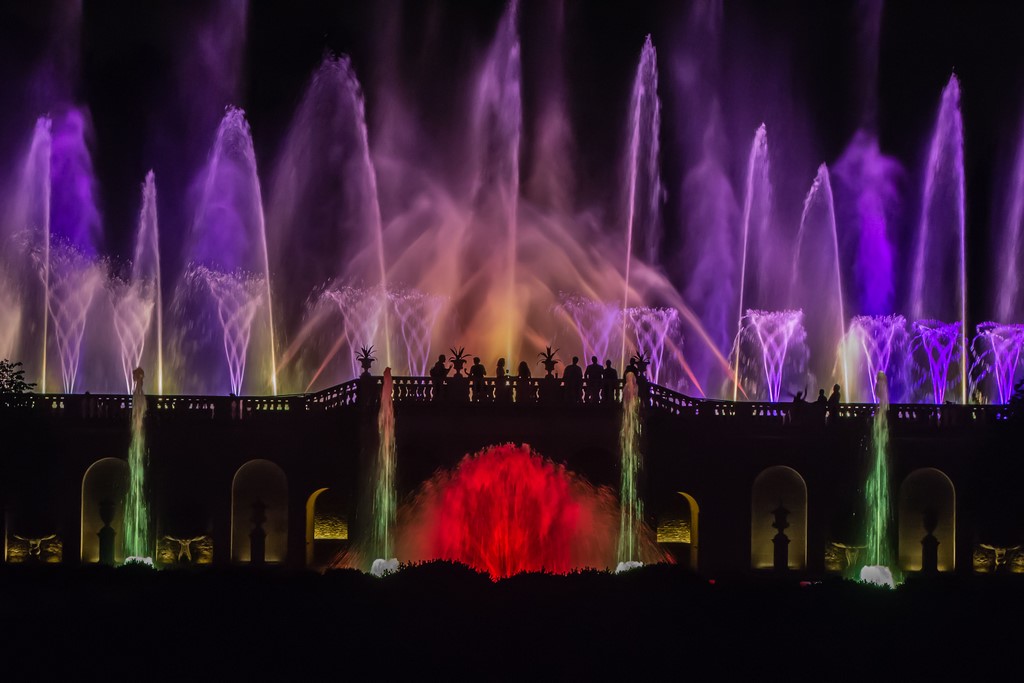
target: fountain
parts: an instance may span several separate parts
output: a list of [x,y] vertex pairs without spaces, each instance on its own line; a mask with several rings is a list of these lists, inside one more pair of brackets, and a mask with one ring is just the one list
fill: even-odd
[[[605,569],[615,565],[620,526],[620,511],[614,494],[608,489],[594,487],[583,478],[533,452],[528,446],[504,445],[489,447],[473,455],[466,455],[454,471],[441,471],[422,486],[414,499],[399,510],[396,537],[397,554],[405,561],[443,559],[461,562],[489,574],[494,580],[523,572],[565,573],[587,567]],[[650,529],[639,523],[634,561],[649,563],[664,560],[664,554],[657,548]]]
[[[258,354],[261,378],[252,385],[277,394],[276,363],[270,281],[262,197],[250,129],[241,110],[230,106],[221,121],[207,167],[188,249],[189,263],[175,298],[179,328],[186,328],[212,304],[222,330],[222,339],[231,391],[237,395],[242,392],[254,321],[259,321]],[[179,363],[209,370],[196,377],[223,377],[223,373],[208,367],[208,360],[216,357],[209,345],[211,336],[193,348],[179,338],[178,345]],[[218,386],[204,386],[206,392],[217,392]],[[206,297],[201,296],[204,288],[195,286],[197,281],[205,284]]]
[[972,351],[979,373],[974,382],[979,383],[987,376],[992,376],[996,384],[995,402],[1002,404],[1009,403],[1015,387],[1014,381],[1020,362],[1021,352],[1024,347],[1024,325],[1002,325],[991,321],[977,325],[977,335],[972,343]]
[[[929,151],[911,282],[910,311],[914,319],[933,318],[945,320],[955,319],[960,359],[967,359],[966,325],[966,280],[965,201],[962,122],[959,109],[960,101],[959,81],[954,74],[943,91],[941,104]],[[945,370],[942,371],[943,386],[941,390],[934,384],[936,377],[932,349],[938,353],[938,361],[951,357],[945,341],[939,342],[934,333],[928,333],[925,344],[929,349],[929,366],[932,372],[936,401],[941,403],[945,392]],[[967,362],[961,364],[961,403],[967,402]],[[933,280],[956,283],[955,300],[950,300],[948,290],[930,285]],[[944,326],[943,335],[952,332],[952,326]],[[928,330],[938,330],[934,325],[926,324]]]
[[966,364],[959,343],[962,337],[961,322],[948,323],[932,320],[920,320],[913,323],[914,335],[911,345],[911,351],[920,350],[926,357],[928,376],[931,384],[934,403],[943,404],[949,382],[948,377],[950,368],[954,362],[960,361],[962,366]]
[[[838,354],[841,373],[836,373],[835,353],[829,353],[830,348],[838,352],[846,333],[846,318],[836,222],[831,183],[827,165],[821,164],[803,205],[790,282],[790,305],[803,312],[807,332],[807,345],[819,351],[810,366],[819,385],[832,385],[837,374],[841,376],[843,386],[850,386],[850,377],[846,355]],[[806,323],[810,320],[814,320],[813,326]]]
[[[659,210],[663,197],[659,168],[660,101],[657,92],[657,55],[649,34],[643,46],[630,101],[628,152],[626,160],[627,195],[625,203],[626,219],[626,236],[622,309],[627,310],[630,302],[630,271],[635,245],[648,263],[657,263],[659,240]],[[622,319],[619,367],[625,367],[626,349],[626,318]]]
[[394,557],[394,529],[397,507],[397,497],[395,483],[396,455],[395,438],[395,423],[392,393],[392,379],[390,367],[384,369],[378,418],[378,436],[379,442],[374,467],[372,510],[372,524],[369,556],[375,559],[371,572],[379,576],[386,571],[392,571],[397,568],[397,561]]
[[627,563],[637,562],[643,519],[643,502],[638,490],[639,476],[643,461],[640,445],[640,436],[642,429],[640,414],[640,402],[636,374],[627,372],[623,386],[622,405],[623,414],[619,438],[621,478],[619,502],[620,508],[620,522],[617,553],[617,561],[621,569]]
[[[906,321],[902,315],[890,315],[886,316],[856,316],[851,320],[843,354],[858,360],[867,392],[861,391],[861,399],[877,404],[878,398],[875,381],[881,372],[888,377],[892,376],[891,367],[893,352],[899,349],[906,344]],[[854,395],[848,382],[848,394]]]
[[802,376],[805,352],[803,345],[805,334],[802,324],[803,312],[796,310],[774,311],[748,310],[735,345],[737,368],[742,354],[750,371],[747,378],[754,381],[770,402],[779,402],[784,372],[787,361],[796,366],[796,374]]
[[886,376],[879,371],[875,385],[879,400],[873,420],[870,444],[871,452],[871,465],[865,487],[866,545],[863,551],[864,566],[860,572],[860,580],[894,587],[893,569],[895,558],[891,546],[890,522],[893,518],[893,509],[890,497],[889,468],[889,439],[888,416],[889,405]]
[[127,388],[131,392],[133,368],[140,366],[148,332],[154,316],[156,320],[156,356],[158,393],[163,393],[161,288],[155,176],[150,170],[143,187],[143,197],[130,280],[126,281],[111,276],[109,284],[113,308],[113,321],[120,348],[121,363]]
[[610,359],[612,351],[626,343],[642,349],[651,349],[651,380],[658,383],[667,359],[681,348],[682,342],[679,332],[679,312],[674,308],[631,307],[624,310],[613,304],[604,304],[574,296],[568,296],[555,308],[572,320],[584,357],[596,356],[600,359]]
[[[359,59],[328,52],[313,70],[279,140],[260,112],[254,132],[241,108],[223,105],[236,96],[246,13],[239,8],[212,13],[201,35],[226,35],[211,55],[188,56],[184,70],[198,69],[205,115],[188,112],[189,149],[210,145],[205,166],[191,153],[144,160],[160,170],[164,225],[191,224],[183,239],[172,229],[159,244],[155,175],[146,175],[131,254],[117,252],[130,242],[124,225],[103,225],[91,149],[91,114],[64,91],[46,104],[7,174],[0,218],[0,355],[19,359],[42,391],[131,391],[133,367],[153,366],[155,391],[206,394],[314,391],[359,375],[350,361],[359,344],[373,344],[396,374],[424,374],[437,346],[458,339],[490,365],[500,356],[512,363],[575,333],[581,354],[624,363],[630,345],[651,350],[651,380],[693,396],[779,399],[784,383],[842,382],[846,397],[874,401],[873,374],[887,371],[894,400],[944,400],[953,389],[950,364],[960,359],[960,400],[965,400],[972,366],[991,384],[1012,380],[989,335],[967,348],[964,133],[958,78],[950,78],[942,93],[921,174],[921,200],[907,196],[903,167],[880,147],[877,65],[881,10],[875,2],[864,15],[856,74],[856,131],[839,158],[826,159],[797,133],[801,119],[737,96],[726,74],[729,23],[719,3],[697,4],[686,13],[686,44],[659,51],[651,34],[629,47],[619,86],[601,89],[593,103],[621,135],[592,157],[567,65],[572,46],[559,11],[536,54],[523,62],[518,1],[478,28],[487,34],[465,69],[444,70],[445,88],[422,88],[387,58],[367,83]],[[1015,261],[1021,228],[1024,143],[1014,157],[996,245],[1000,251],[991,318],[1008,328],[1022,323]],[[955,354],[942,336],[913,327],[915,357],[903,351],[899,321],[959,321]],[[802,310],[801,332],[787,324],[751,324],[747,311]],[[915,395],[913,380],[930,375],[934,391]],[[760,120],[751,140],[732,141]],[[789,353],[802,337],[807,359]]]
[[137,367],[132,374],[135,384],[132,399],[131,428],[131,438],[128,457],[129,483],[125,501],[124,524],[124,544],[125,564],[140,563],[152,565],[153,550],[146,485],[146,471],[148,455],[145,437],[145,417],[147,409],[147,400],[143,390],[144,371]]
[[[771,190],[769,171],[767,133],[766,127],[763,123],[757,130],[752,143],[748,160],[742,217],[741,262],[739,274],[737,340],[743,332],[745,317],[745,306],[750,297],[746,293],[748,285],[748,255],[757,252],[760,245],[760,239],[766,231],[770,212]],[[736,343],[733,362],[732,399],[737,400],[740,387],[740,366],[742,358],[738,344]],[[762,276],[762,268],[753,268],[750,279],[755,292],[760,282],[754,281]]]

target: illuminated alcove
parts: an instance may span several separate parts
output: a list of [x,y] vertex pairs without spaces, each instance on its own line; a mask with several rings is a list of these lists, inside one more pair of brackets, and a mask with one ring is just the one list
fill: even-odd
[[339,550],[348,541],[348,522],[343,499],[329,488],[320,488],[312,493],[306,501],[305,550],[307,566],[322,562]]
[[258,459],[247,462],[238,469],[232,482],[232,523],[231,552],[232,562],[253,562],[251,534],[258,525],[265,532],[264,545],[264,560],[272,564],[285,561],[287,549],[288,493],[286,475],[280,467],[269,460]]
[[670,552],[679,563],[694,569],[698,568],[699,532],[699,507],[695,498],[689,494],[681,491],[672,494],[659,509],[657,531],[657,542]]
[[775,567],[775,544],[773,540],[780,531],[774,525],[779,516],[789,525],[782,530],[788,539],[786,566],[790,569],[801,570],[806,569],[807,547],[807,489],[805,481],[797,471],[787,466],[773,466],[762,471],[754,480],[751,499],[751,566],[756,569],[770,569]]
[[906,477],[900,486],[898,507],[899,521],[899,560],[901,568],[906,571],[922,571],[926,545],[935,541],[925,541],[929,534],[929,527],[934,527],[930,534],[938,543],[935,555],[938,571],[953,571],[955,567],[955,488],[949,477],[940,470],[930,467],[915,470]]
[[82,482],[81,509],[81,563],[96,563],[101,561],[101,547],[100,534],[105,526],[103,517],[107,516],[110,530],[113,534],[113,556],[105,559],[111,562],[119,563],[124,560],[123,541],[124,501],[129,479],[129,467],[126,461],[112,457],[107,457],[93,463],[85,472]]

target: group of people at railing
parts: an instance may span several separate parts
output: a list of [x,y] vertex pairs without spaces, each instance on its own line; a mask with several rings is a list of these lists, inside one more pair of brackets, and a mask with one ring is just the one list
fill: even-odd
[[620,399],[621,383],[629,373],[633,373],[642,390],[648,386],[645,373],[649,363],[641,352],[633,356],[624,371],[621,379],[611,360],[606,360],[603,367],[593,355],[587,368],[581,367],[578,356],[574,356],[560,377],[554,370],[559,361],[549,347],[539,356],[547,374],[534,379],[528,362],[524,360],[520,362],[514,375],[509,372],[505,358],[498,358],[493,375],[489,375],[479,357],[473,357],[470,367],[464,370],[469,358],[459,348],[449,359],[442,353],[430,371],[433,400],[486,403],[542,403],[591,404],[616,402]]
[[827,398],[824,389],[820,389],[816,400],[812,402],[807,401],[806,390],[793,393],[792,407],[788,417],[788,422],[795,423],[812,421],[833,422],[839,417],[841,398],[841,388],[839,384],[834,384],[832,392]]

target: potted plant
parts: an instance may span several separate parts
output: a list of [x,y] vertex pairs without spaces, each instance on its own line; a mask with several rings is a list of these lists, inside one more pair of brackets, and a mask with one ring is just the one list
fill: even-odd
[[456,350],[455,348],[450,348],[452,355],[449,360],[452,364],[456,376],[462,376],[462,370],[467,361],[468,353],[465,352],[464,347],[460,347]]
[[356,359],[360,364],[363,370],[362,376],[370,376],[370,368],[376,359],[373,355],[373,345],[369,347],[361,347],[359,351],[356,355]]
[[545,351],[538,354],[541,358],[540,362],[544,367],[546,371],[546,377],[553,377],[553,373],[555,366],[560,361],[555,356],[559,349],[552,350],[550,346],[547,346]]
[[636,367],[637,377],[644,377],[647,369],[650,363],[650,356],[645,354],[643,351],[638,349],[635,355],[631,357],[631,363]]

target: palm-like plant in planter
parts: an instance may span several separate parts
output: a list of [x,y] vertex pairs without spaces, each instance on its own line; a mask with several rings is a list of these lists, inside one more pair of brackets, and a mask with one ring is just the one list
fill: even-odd
[[550,346],[547,346],[545,351],[539,353],[538,355],[541,359],[540,363],[543,365],[546,371],[546,377],[552,377],[555,366],[560,361],[555,356],[559,350],[559,349],[552,350]]
[[631,362],[637,369],[637,373],[638,377],[644,377],[646,370],[650,364],[650,356],[646,354],[641,350],[638,349],[634,356],[631,357]]
[[360,347],[359,351],[356,355],[356,359],[361,365],[363,369],[363,376],[367,376],[370,375],[370,368],[377,358],[373,355],[374,349],[372,345],[368,347]]
[[468,354],[463,347],[459,347],[458,349],[450,348],[452,355],[449,360],[452,364],[456,374],[458,376],[462,375],[462,370],[467,360]]

